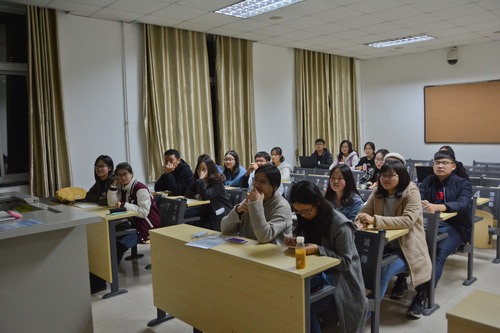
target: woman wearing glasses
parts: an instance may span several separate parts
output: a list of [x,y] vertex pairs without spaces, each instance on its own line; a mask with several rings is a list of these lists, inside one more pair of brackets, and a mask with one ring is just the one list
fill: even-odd
[[94,176],[96,181],[94,185],[90,188],[85,197],[85,201],[89,202],[93,202],[103,206],[107,206],[107,193],[110,186],[115,178],[113,174],[114,165],[112,159],[107,155],[100,155],[96,160],[94,166]]
[[381,277],[381,298],[385,294],[390,278],[409,269],[413,286],[416,287],[430,280],[432,268],[425,237],[421,200],[419,190],[410,180],[409,174],[403,164],[395,159],[387,162],[380,168],[380,177],[378,185],[368,199],[366,204],[357,215],[355,222],[359,229],[365,230],[370,225],[377,229],[409,229],[408,233],[389,244],[390,252],[398,256],[396,261],[382,268]]
[[225,177],[224,185],[230,187],[240,187],[240,181],[241,177],[245,174],[246,170],[240,165],[239,158],[238,154],[234,150],[230,150],[225,154],[224,163],[224,169],[223,173]]
[[221,229],[223,234],[240,234],[245,237],[257,240],[260,243],[273,243],[279,245],[284,245],[284,239],[291,236],[292,222],[290,205],[286,199],[281,195],[277,191],[281,184],[281,174],[277,167],[271,164],[264,164],[255,171],[255,175],[253,179],[253,187],[244,201],[236,206],[229,214],[222,219],[221,224]]
[[290,201],[297,214],[297,224],[293,232],[294,238],[286,238],[284,243],[288,246],[296,246],[296,236],[304,236],[307,255],[314,254],[336,258],[340,260],[340,264],[330,269],[311,282],[311,287],[319,287],[325,284],[330,284],[336,287],[334,295],[311,304],[311,332],[322,332],[317,316],[323,314],[322,319],[334,329],[338,322],[343,332],[363,332],[367,311],[367,305],[359,255],[354,244],[354,235],[356,228],[354,224],[332,206],[328,200],[324,198],[317,186],[307,181],[301,181],[291,187]]
[[369,189],[373,189],[378,184],[380,169],[384,163],[384,159],[387,154],[390,152],[386,149],[379,149],[376,153],[374,158],[375,162],[375,167],[376,167],[372,176],[367,182],[368,186],[369,184]]
[[351,221],[353,221],[356,216],[363,205],[363,201],[357,190],[352,172],[348,166],[343,164],[338,164],[330,171],[330,185],[327,190],[325,197],[331,204]]
[[137,212],[138,216],[132,218],[132,226],[137,230],[137,234],[128,234],[117,242],[118,263],[127,249],[141,243],[146,243],[149,239],[149,230],[161,227],[159,211],[152,196],[147,187],[147,186],[135,179],[132,168],[127,162],[123,162],[117,165],[115,172],[116,177],[109,189],[107,196],[109,206],[118,208],[124,207],[129,211]]

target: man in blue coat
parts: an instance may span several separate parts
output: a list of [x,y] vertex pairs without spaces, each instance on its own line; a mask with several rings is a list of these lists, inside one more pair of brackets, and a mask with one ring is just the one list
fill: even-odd
[[[454,155],[448,151],[440,151],[435,154],[433,163],[434,175],[426,177],[419,187],[422,201],[422,207],[424,211],[432,213],[439,211],[449,213],[457,213],[457,215],[440,223],[439,228],[439,233],[447,233],[448,237],[437,243],[436,264],[436,286],[441,276],[446,258],[457,250],[460,245],[468,243],[470,240],[472,227],[471,213],[472,205],[472,188],[469,181],[456,175],[453,172],[456,168]],[[418,291],[409,310],[409,314],[416,318],[423,310],[426,298],[423,290]]]

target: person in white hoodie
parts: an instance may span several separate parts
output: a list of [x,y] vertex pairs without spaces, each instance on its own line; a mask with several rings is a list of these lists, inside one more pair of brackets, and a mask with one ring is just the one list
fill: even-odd
[[291,165],[287,162],[286,163],[285,159],[282,154],[282,149],[279,147],[274,147],[271,151],[271,158],[272,162],[279,170],[281,174],[281,181],[290,181],[290,174],[293,170]]
[[357,152],[352,149],[352,143],[348,140],[343,140],[340,145],[340,151],[336,158],[330,166],[329,168],[330,170],[336,165],[340,164],[344,164],[348,165],[354,172],[355,168],[359,161],[359,157]]

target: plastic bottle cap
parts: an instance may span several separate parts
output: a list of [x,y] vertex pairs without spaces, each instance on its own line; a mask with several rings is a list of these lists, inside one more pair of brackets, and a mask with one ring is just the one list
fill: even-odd
[[304,237],[300,236],[296,238],[296,242],[299,243],[304,243]]

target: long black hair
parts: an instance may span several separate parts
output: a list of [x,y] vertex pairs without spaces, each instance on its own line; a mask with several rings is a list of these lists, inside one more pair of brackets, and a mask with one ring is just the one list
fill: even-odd
[[339,154],[337,156],[337,160],[340,161],[342,160],[344,156],[342,152],[342,145],[345,143],[347,143],[349,148],[348,155],[353,152],[352,142],[348,140],[344,140],[340,143]]
[[94,176],[96,181],[100,181],[101,180],[99,176],[97,175],[95,171],[95,167],[97,166],[99,161],[103,161],[103,163],[107,165],[110,169],[108,172],[108,178],[112,176],[113,174],[114,165],[113,161],[111,157],[107,155],[100,155],[96,160],[94,164]]
[[313,221],[309,221],[305,219],[299,214],[297,214],[297,224],[293,231],[294,236],[300,235],[304,235],[308,243],[321,244],[321,238],[328,234],[332,223],[332,213],[333,207],[323,196],[320,190],[316,185],[304,180],[293,185],[290,191],[290,202],[292,205],[296,203],[310,205],[317,207],[317,215]]
[[[330,173],[330,180],[332,175],[335,170],[339,169],[345,182],[345,186],[343,192],[343,194],[340,200],[341,205],[345,207],[351,206],[354,202],[353,197],[356,193],[360,198],[362,198],[358,191],[357,192],[356,186],[352,172],[349,166],[345,164],[336,164],[332,169]],[[333,203],[336,198],[336,192],[332,189],[331,185],[329,185],[325,195],[325,197],[329,202]]]
[[[398,160],[389,160],[384,163],[380,170],[380,174],[393,170],[398,176],[398,184],[395,193],[395,198],[400,198],[405,190],[407,188],[411,181],[409,174],[407,170],[403,164]],[[388,197],[389,195],[388,191],[379,183],[376,192],[377,197],[381,198]]]
[[196,182],[199,178],[198,171],[201,163],[205,163],[207,167],[208,174],[207,175],[207,183],[210,184],[217,182],[223,182],[225,179],[224,175],[220,173],[214,161],[206,154],[203,154],[198,157],[197,163],[193,176],[193,177]]
[[224,159],[227,155],[231,155],[235,160],[235,163],[232,171],[224,165],[224,168],[223,172],[224,176],[228,179],[233,179],[237,177],[240,171],[240,166],[239,157],[236,151],[232,150],[230,150],[224,155]]

